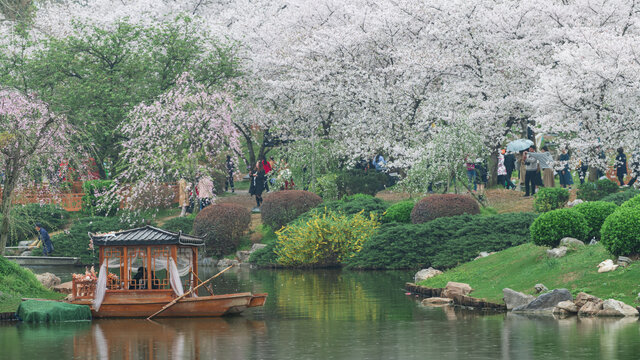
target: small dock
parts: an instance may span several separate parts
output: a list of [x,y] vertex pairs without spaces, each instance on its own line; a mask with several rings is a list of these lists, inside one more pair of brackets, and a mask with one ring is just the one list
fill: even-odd
[[18,264],[22,266],[60,266],[79,265],[79,257],[64,257],[42,256],[5,256],[5,258]]

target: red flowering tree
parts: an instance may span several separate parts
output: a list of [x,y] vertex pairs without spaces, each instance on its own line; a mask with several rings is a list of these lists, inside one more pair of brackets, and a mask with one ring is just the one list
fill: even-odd
[[28,181],[35,170],[46,176],[51,173],[50,184],[54,185],[59,182],[58,169],[61,160],[69,158],[70,142],[72,131],[64,116],[57,115],[51,112],[47,104],[39,100],[33,95],[25,95],[15,90],[3,88],[0,92],[0,170],[3,175],[2,202],[1,206],[2,220],[0,224],[0,254],[3,253],[9,237],[12,203],[13,198],[17,189]]

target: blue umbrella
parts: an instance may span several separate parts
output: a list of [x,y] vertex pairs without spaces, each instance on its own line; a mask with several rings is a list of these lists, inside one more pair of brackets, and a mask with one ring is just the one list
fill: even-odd
[[508,143],[506,149],[509,152],[520,152],[520,151],[528,149],[530,146],[534,144],[534,142],[528,139],[517,139],[519,140],[515,140]]

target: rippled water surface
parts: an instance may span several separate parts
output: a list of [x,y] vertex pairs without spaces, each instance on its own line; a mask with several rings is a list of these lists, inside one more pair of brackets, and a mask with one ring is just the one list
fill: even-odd
[[485,314],[457,309],[424,307],[414,298],[404,295],[403,284],[412,278],[412,272],[353,272],[334,270],[304,271],[233,269],[214,281],[216,293],[253,291],[270,293],[265,308],[250,309],[241,316],[200,319],[162,319],[152,322],[141,320],[99,320],[88,322],[47,325],[17,324],[0,324],[0,359],[323,359],[640,359],[640,325],[636,319],[576,319],[529,318],[507,314]]

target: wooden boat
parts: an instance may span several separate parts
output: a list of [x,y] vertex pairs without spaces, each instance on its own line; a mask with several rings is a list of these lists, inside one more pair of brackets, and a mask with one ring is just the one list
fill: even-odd
[[[91,306],[93,316],[97,318],[147,317],[153,314],[178,297],[181,292],[174,288],[183,285],[183,291],[197,287],[201,281],[198,275],[198,248],[204,246],[204,241],[198,237],[172,232],[149,226],[108,234],[89,234],[94,246],[98,246],[101,271],[108,271],[107,289],[97,310],[95,305],[97,280],[93,278],[79,279],[74,278],[71,303]],[[267,294],[244,293],[201,296],[192,295],[182,299],[158,315],[158,317],[214,317],[239,313],[250,307],[264,306]],[[185,282],[179,279],[185,277]]]

